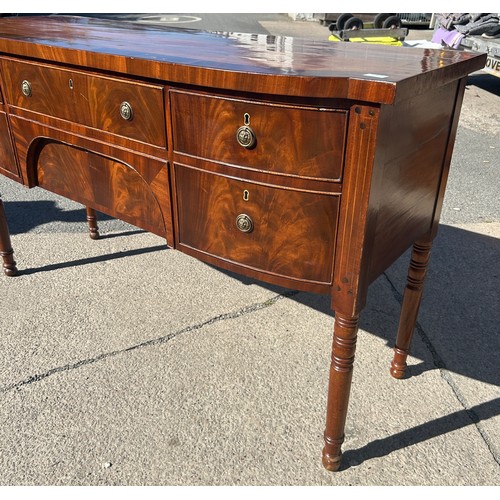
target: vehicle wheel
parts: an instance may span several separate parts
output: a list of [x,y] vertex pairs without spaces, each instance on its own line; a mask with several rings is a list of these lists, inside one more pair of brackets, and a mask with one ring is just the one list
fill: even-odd
[[384,21],[394,14],[386,13],[380,13],[375,16],[373,24],[375,29],[381,29],[383,26]]
[[364,25],[362,20],[360,18],[352,17],[345,22],[343,30],[358,30],[363,29]]
[[344,13],[342,14],[340,14],[336,21],[336,29],[339,31],[343,29],[344,29],[345,22],[349,19],[353,17],[353,15],[352,14]]
[[402,24],[401,19],[398,17],[393,15],[389,17],[383,22],[382,28],[386,28],[395,29],[401,28]]
[[334,23],[330,23],[328,27],[329,31],[333,32],[334,31],[336,30],[336,24]]

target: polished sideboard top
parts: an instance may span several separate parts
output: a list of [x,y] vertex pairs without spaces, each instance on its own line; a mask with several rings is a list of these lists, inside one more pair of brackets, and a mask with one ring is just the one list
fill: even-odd
[[390,104],[459,78],[481,67],[475,54],[437,49],[404,48],[352,43],[340,43],[287,37],[176,29],[159,26],[67,16],[32,17],[0,19],[0,52],[26,57],[142,77],[208,87],[294,96],[347,98],[377,103]]

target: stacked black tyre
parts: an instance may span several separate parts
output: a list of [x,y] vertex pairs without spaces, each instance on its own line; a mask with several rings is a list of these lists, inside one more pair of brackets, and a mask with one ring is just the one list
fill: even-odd
[[384,28],[385,29],[389,28],[392,29],[396,29],[401,28],[402,24],[400,18],[394,14],[388,13],[378,13],[374,20],[374,29],[380,29]]
[[[359,30],[364,28],[363,20],[350,13],[341,13],[334,24],[333,22],[329,27],[330,31],[354,30],[358,29]],[[375,29],[397,29],[402,27],[401,19],[397,15],[389,13],[380,13],[375,16],[373,23]]]
[[337,18],[336,24],[336,28],[338,31],[343,30],[359,29],[363,29],[364,25],[362,20],[359,18],[352,15],[354,14],[344,13]]

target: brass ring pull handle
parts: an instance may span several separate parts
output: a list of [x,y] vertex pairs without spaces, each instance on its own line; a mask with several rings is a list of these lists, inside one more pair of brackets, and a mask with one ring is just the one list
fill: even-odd
[[236,225],[239,230],[245,233],[249,233],[252,232],[254,227],[252,219],[247,215],[245,214],[241,214],[237,216],[236,221]]
[[250,127],[246,126],[242,126],[238,128],[236,135],[237,141],[242,147],[249,149],[253,147],[256,141],[254,133]]
[[244,115],[244,125],[238,128],[236,134],[236,138],[239,145],[248,149],[252,148],[256,142],[256,138],[255,134],[249,125],[250,123],[250,116],[247,112]]
[[128,121],[132,120],[133,116],[133,111],[131,105],[127,102],[125,101],[121,103],[120,108],[120,114],[123,119]]
[[21,87],[23,95],[24,95],[27,97],[31,97],[32,95],[32,87],[29,81],[25,80],[23,80]]

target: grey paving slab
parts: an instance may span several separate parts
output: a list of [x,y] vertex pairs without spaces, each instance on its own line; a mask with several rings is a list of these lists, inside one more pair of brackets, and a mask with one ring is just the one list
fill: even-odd
[[0,285],[3,313],[0,317],[0,328],[3,348],[8,352],[10,361],[0,367],[3,383],[8,385],[20,380],[27,373],[38,374],[57,366],[62,366],[157,339],[190,325],[201,324],[220,315],[239,310],[254,303],[262,303],[276,295],[278,289],[265,289],[205,265],[196,260],[167,249],[163,239],[148,233],[129,234],[109,233],[101,240],[93,241],[84,233],[68,235],[50,232],[46,234],[31,233],[12,236],[15,255],[21,269],[21,275],[11,280],[1,280]]
[[[500,222],[453,225],[442,225],[434,246],[416,333],[426,345],[433,358],[433,365],[438,367],[442,378],[449,386],[475,423],[496,460],[500,463],[500,366],[498,360],[500,349],[499,325],[500,321]],[[391,282],[400,281],[405,272],[403,258],[387,271],[387,277]],[[427,368],[415,369],[415,375]]]
[[[147,234],[83,243],[73,236],[27,234],[15,237],[19,261],[30,259],[33,267],[53,266],[66,255],[58,249],[50,259],[40,250],[51,241],[77,259],[85,255],[91,262],[1,280],[2,295],[25,297],[33,312],[19,324],[2,314],[3,327],[16,339],[1,344],[3,362],[0,418],[1,484],[252,485],[426,485],[496,484],[498,467],[481,433],[433,363],[432,355],[418,336],[410,363],[420,374],[402,382],[391,379],[388,370],[399,305],[391,284],[384,276],[373,285],[360,334],[346,438],[344,470],[334,475],[323,470],[320,460],[332,322],[326,297],[300,293],[287,297],[258,284],[247,285],[177,252],[159,251],[108,260],[104,266],[95,254],[151,246],[158,238]],[[139,294],[138,307],[131,304],[130,289]],[[179,297],[164,300],[167,290],[178,290]],[[67,309],[50,309],[50,304],[65,301]],[[72,305],[80,301],[87,304],[82,311]],[[163,273],[169,274],[167,287]]]

